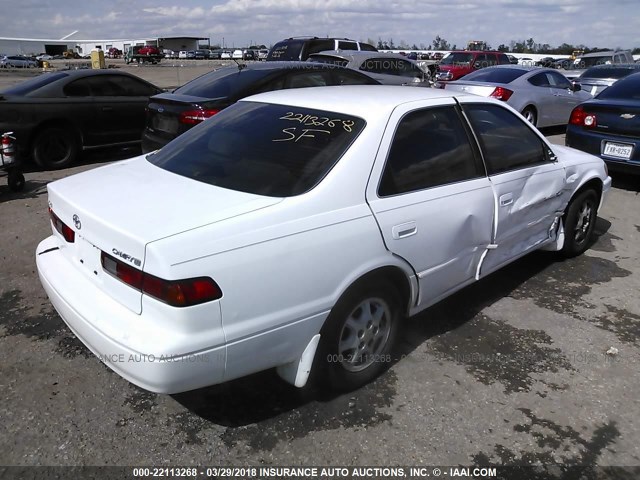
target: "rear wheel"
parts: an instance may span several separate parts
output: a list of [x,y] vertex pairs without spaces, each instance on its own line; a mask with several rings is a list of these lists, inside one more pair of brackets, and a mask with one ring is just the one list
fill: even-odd
[[537,125],[537,115],[535,109],[532,108],[534,107],[526,107],[522,112],[522,114],[528,122],[535,126]]
[[33,158],[38,165],[44,168],[54,169],[63,168],[74,162],[79,152],[79,147],[75,135],[69,129],[58,127],[47,127],[38,134],[33,143],[32,152]]
[[566,212],[564,220],[565,238],[562,254],[567,257],[572,257],[582,254],[587,248],[595,227],[598,203],[598,195],[592,188],[581,192],[572,200]]
[[338,391],[348,391],[358,388],[371,381],[390,366],[392,352],[401,315],[399,296],[394,287],[386,281],[357,285],[345,293],[332,310],[322,333],[317,366],[323,369],[323,377],[328,386]]

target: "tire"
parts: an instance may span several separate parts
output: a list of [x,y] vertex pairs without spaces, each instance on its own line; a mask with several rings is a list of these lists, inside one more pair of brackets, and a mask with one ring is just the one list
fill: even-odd
[[41,167],[51,169],[57,169],[65,167],[69,165],[75,161],[79,151],[79,147],[78,142],[74,133],[65,128],[57,127],[48,127],[38,133],[32,147],[32,155],[35,162]]
[[321,333],[321,343],[315,368],[320,369],[319,379],[325,386],[338,391],[349,391],[359,388],[372,380],[389,367],[392,359],[392,354],[401,315],[399,296],[394,287],[387,282],[379,282],[357,285],[348,290],[333,308]]
[[532,107],[526,107],[521,113],[525,118],[525,119],[534,126],[538,125],[537,124],[537,115],[535,109]]
[[8,174],[8,185],[11,191],[16,192],[23,191],[25,184],[25,177],[21,172],[11,171]]
[[579,193],[571,200],[564,217],[564,221],[565,239],[562,254],[566,257],[570,258],[581,254],[588,248],[595,226],[597,214],[598,200],[598,193],[592,189],[588,189]]

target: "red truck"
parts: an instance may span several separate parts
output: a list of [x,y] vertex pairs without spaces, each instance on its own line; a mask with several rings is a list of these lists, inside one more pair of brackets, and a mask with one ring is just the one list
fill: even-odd
[[164,56],[156,46],[133,46],[128,48],[124,58],[127,64],[134,62],[140,63],[140,64],[149,62],[154,64],[159,63]]
[[456,80],[473,71],[490,66],[511,64],[506,54],[495,51],[468,51],[452,51],[438,63],[438,72],[435,78],[443,89],[442,81],[444,82]]

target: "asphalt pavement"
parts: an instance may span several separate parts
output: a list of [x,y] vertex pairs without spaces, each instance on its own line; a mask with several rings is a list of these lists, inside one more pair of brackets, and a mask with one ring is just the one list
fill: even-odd
[[[595,466],[640,466],[640,386],[638,369],[640,357],[640,235],[639,180],[621,175],[614,176],[614,188],[597,221],[597,239],[585,254],[565,261],[550,253],[534,253],[469,287],[405,323],[398,352],[389,371],[368,386],[349,394],[302,396],[270,371],[221,385],[177,395],[158,395],[139,389],[109,370],[76,339],[52,308],[38,280],[34,259],[36,244],[50,234],[46,190],[47,182],[139,153],[134,149],[101,151],[83,155],[81,166],[47,173],[29,166],[25,192],[12,194],[0,177],[0,465],[422,465],[551,464]],[[197,73],[194,67],[164,67],[132,67],[159,83],[176,84]],[[564,143],[561,131],[547,132],[555,143]]]

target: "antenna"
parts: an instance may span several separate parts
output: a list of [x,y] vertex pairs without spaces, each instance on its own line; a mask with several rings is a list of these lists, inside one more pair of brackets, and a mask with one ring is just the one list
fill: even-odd
[[239,63],[236,58],[232,58],[233,61],[237,64],[239,72],[240,71],[242,71],[247,65],[245,64]]

